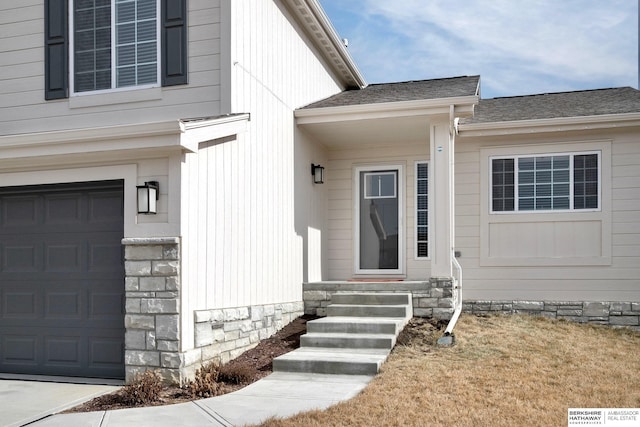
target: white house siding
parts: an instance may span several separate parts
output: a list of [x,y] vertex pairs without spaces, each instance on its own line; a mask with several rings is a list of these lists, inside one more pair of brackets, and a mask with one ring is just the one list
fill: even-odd
[[[632,133],[620,130],[541,134],[537,136],[459,137],[457,141],[456,166],[456,249],[462,252],[461,263],[464,270],[464,298],[474,300],[599,301],[640,301],[640,171],[637,167],[640,156],[640,144]],[[504,153],[525,151],[542,154],[549,150],[566,151],[578,151],[595,145],[602,148],[602,211],[593,213],[582,212],[562,214],[553,213],[488,215],[489,192],[488,185],[488,153],[508,147]],[[504,219],[510,222],[505,228],[512,235],[496,239],[490,225],[499,224]],[[489,242],[498,243],[499,248],[489,248]]]
[[[188,349],[193,311],[214,308],[229,308],[302,301],[301,283],[309,270],[302,265],[305,257],[304,243],[309,227],[319,229],[324,219],[305,207],[299,213],[296,196],[323,191],[311,184],[310,163],[323,163],[322,150],[303,138],[295,144],[294,109],[339,92],[342,88],[327,72],[327,68],[286,10],[277,2],[236,1],[223,2],[222,14],[232,19],[222,38],[230,43],[223,54],[229,86],[224,88],[230,113],[251,113],[247,132],[240,134],[237,139],[201,144],[199,154],[186,154],[183,172],[185,197],[183,207],[186,216],[183,225],[184,251],[191,254],[183,272],[183,287],[188,304],[184,311],[184,342]],[[310,268],[314,275],[321,266],[319,262]],[[317,243],[311,255],[322,249]]]
[[162,121],[173,119],[220,115],[220,0],[188,0],[188,29],[189,84],[178,86],[93,95],[81,95],[62,100],[44,101],[44,2],[40,0],[22,0],[18,2],[4,1],[0,3],[0,52],[0,132],[5,135],[68,129]]
[[405,182],[405,253],[406,279],[411,280],[427,280],[430,276],[430,262],[424,259],[418,260],[415,256],[415,161],[429,161],[429,142],[405,144],[401,141],[390,141],[383,146],[358,145],[350,148],[330,150],[328,167],[325,175],[328,188],[328,230],[329,238],[327,251],[328,274],[326,280],[347,280],[354,277],[354,201],[354,190],[353,183],[354,169],[358,166],[397,164],[404,164]]

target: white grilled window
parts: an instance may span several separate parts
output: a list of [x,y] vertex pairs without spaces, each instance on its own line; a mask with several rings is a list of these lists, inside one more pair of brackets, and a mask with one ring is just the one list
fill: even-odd
[[600,192],[600,152],[572,153],[548,155],[503,157],[491,159],[491,212],[561,211],[584,210],[596,210],[600,208],[599,196]]
[[121,88],[135,86],[152,86],[158,84],[159,48],[158,0],[73,0],[71,20],[72,24],[73,52],[71,66],[73,70],[73,89],[75,93]]

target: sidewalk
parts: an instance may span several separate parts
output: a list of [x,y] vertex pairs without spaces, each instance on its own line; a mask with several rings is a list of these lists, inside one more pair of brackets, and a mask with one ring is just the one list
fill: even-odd
[[89,381],[84,383],[77,383],[78,379],[67,379],[68,383],[62,378],[43,377],[15,376],[4,374],[0,382],[0,427],[19,427],[42,418],[77,405],[100,395],[120,389],[120,385],[106,385]]
[[174,405],[72,414],[54,415],[29,425],[36,427],[74,427],[153,426],[157,427],[194,426],[240,426],[259,423],[271,417],[287,417],[297,413],[314,409],[325,409],[339,402],[355,397],[369,382],[374,376],[308,374],[300,373],[277,372],[236,392],[217,397]]

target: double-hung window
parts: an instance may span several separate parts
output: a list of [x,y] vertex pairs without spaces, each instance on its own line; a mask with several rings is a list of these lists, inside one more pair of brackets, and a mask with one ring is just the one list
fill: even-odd
[[584,153],[568,153],[548,155],[535,155],[500,157],[491,158],[491,212],[561,211],[588,210],[600,210],[600,152],[586,152]]
[[78,94],[129,88],[182,85],[188,83],[187,28],[187,0],[45,0],[45,100],[65,99],[71,94]]
[[134,86],[158,85],[159,69],[159,15],[158,0],[72,0],[72,23],[73,53],[72,64],[73,88],[75,93],[111,89]]

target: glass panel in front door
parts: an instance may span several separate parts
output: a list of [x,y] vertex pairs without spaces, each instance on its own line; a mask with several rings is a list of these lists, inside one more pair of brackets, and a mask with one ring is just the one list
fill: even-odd
[[399,219],[398,184],[398,170],[393,170],[360,172],[359,182],[360,188],[360,197],[359,206],[360,216],[359,220],[360,224],[360,256],[359,265],[361,270],[399,270],[398,243]]

